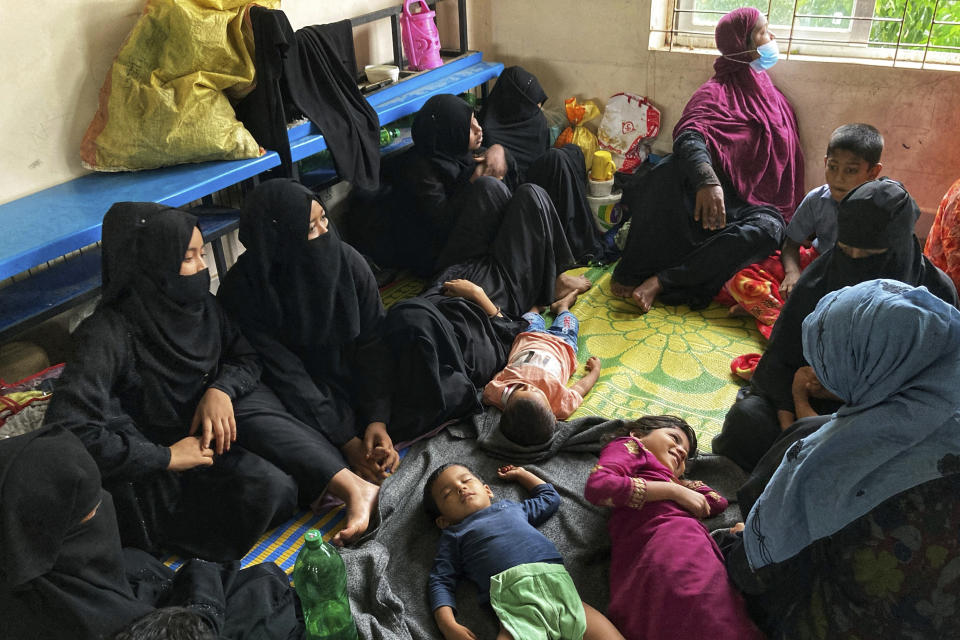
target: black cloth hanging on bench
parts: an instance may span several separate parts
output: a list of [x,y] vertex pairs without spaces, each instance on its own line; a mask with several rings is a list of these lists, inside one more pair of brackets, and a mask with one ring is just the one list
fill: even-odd
[[279,153],[287,175],[292,176],[292,163],[286,126],[287,122],[301,116],[307,117],[323,134],[340,176],[353,184],[372,189],[379,185],[379,117],[359,91],[356,81],[356,63],[351,23],[347,20],[327,25],[309,26],[294,32],[283,11],[252,7],[250,12],[255,42],[256,87],[236,107],[236,115],[260,144]]

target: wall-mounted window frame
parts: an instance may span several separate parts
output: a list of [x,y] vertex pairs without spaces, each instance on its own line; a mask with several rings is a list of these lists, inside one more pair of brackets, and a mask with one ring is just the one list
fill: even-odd
[[960,70],[960,0],[756,0],[745,3],[740,0],[654,0],[652,4],[650,46],[657,49],[715,49],[713,34],[717,20],[728,11],[739,6],[752,5],[766,15],[779,42],[781,55],[788,59],[792,56],[819,57],[899,67]]

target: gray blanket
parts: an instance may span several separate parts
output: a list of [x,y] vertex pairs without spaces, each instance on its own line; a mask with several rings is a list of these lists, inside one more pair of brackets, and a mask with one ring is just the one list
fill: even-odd
[[[524,500],[528,495],[521,487],[499,481],[495,469],[505,464],[520,464],[556,487],[563,500],[560,511],[539,529],[556,544],[583,600],[603,612],[607,607],[610,545],[606,530],[606,509],[591,506],[582,496],[586,479],[603,445],[601,437],[621,425],[623,421],[589,417],[561,423],[553,440],[538,448],[520,447],[502,437],[498,430],[499,412],[493,408],[483,414],[456,424],[432,438],[412,445],[397,472],[382,485],[377,526],[358,545],[341,550],[347,569],[351,603],[362,639],[407,640],[441,639],[427,602],[427,582],[440,532],[422,509],[422,491],[427,475],[440,464],[454,462],[468,466],[493,488],[494,499]],[[724,457],[702,455],[687,475],[703,481],[732,501],[745,476],[737,466]],[[479,607],[474,585],[464,580],[457,589],[457,618],[482,640],[495,637],[499,626],[492,610]],[[705,523],[709,530],[731,525],[739,519],[739,510],[734,504],[723,514]]]

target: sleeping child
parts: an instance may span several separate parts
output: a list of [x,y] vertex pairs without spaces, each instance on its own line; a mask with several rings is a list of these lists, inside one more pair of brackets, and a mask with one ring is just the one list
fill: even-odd
[[549,441],[554,433],[557,420],[565,420],[582,404],[584,397],[598,380],[601,370],[600,359],[592,355],[586,362],[586,375],[570,387],[565,386],[577,367],[578,338],[579,322],[569,310],[579,293],[575,290],[549,307],[556,317],[548,329],[538,310],[531,310],[522,316],[528,323],[528,328],[517,336],[509,354],[507,366],[497,374],[484,388],[483,403],[502,409],[500,428],[505,437],[520,445],[538,445]]
[[493,492],[473,473],[463,465],[447,464],[434,469],[424,487],[424,508],[443,531],[429,579],[429,598],[436,622],[445,640],[477,638],[473,632],[456,621],[454,591],[461,575],[476,583],[481,600],[491,605],[501,624],[497,640],[567,640],[624,639],[601,613],[582,602],[554,544],[534,527],[548,520],[558,509],[561,498],[553,486],[522,467],[506,466],[498,470],[498,478],[518,483],[533,495],[521,503],[503,499],[492,504]]
[[671,416],[648,416],[624,425],[604,448],[586,484],[585,497],[595,505],[612,507],[608,523],[611,546],[610,588],[611,599],[607,615],[628,640],[655,638],[699,638],[748,640],[764,638],[748,616],[744,600],[729,581],[721,552],[700,520],[722,513],[729,502],[699,481],[682,480],[687,459],[696,453],[696,434],[684,420]]

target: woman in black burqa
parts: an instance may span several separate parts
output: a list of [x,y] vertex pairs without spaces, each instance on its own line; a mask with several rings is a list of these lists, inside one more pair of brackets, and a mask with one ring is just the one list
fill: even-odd
[[[382,322],[385,314],[373,274],[364,259],[341,239],[329,223],[320,200],[309,189],[290,179],[265,181],[247,196],[241,214],[240,239],[246,250],[224,279],[218,295],[227,312],[237,321],[263,361],[263,379],[291,413],[340,451],[328,462],[340,468],[332,481],[345,483],[364,496],[400,462],[387,431],[390,416],[388,355],[381,341]],[[348,500],[348,522],[355,516],[358,524],[340,538],[347,542],[366,528],[370,504],[364,513],[354,512]]]
[[[931,293],[957,307],[957,293],[951,280],[925,257],[913,231],[920,212],[915,202],[899,182],[882,178],[864,184],[851,191],[839,205],[837,246],[814,261],[803,273],[774,326],[770,340],[753,376],[749,389],[729,410],[721,432],[712,442],[714,453],[725,455],[749,471],[780,436],[797,418],[794,405],[793,384],[798,370],[807,365],[802,349],[801,330],[803,321],[826,293],[876,278],[889,278],[914,286],[926,286]],[[814,398],[814,407],[820,414],[830,414],[840,406],[835,400]]]
[[0,441],[0,629],[7,640],[100,640],[153,613],[156,607],[181,607],[172,614],[198,617],[212,637],[232,638],[290,639],[303,637],[303,624],[296,617],[295,597],[283,571],[270,562],[241,570],[236,562],[220,564],[191,559],[176,573],[148,554],[134,549],[121,550],[112,496],[101,488],[99,468],[78,439],[68,432],[54,426]]
[[[209,275],[202,257],[202,241],[194,215],[152,203],[118,203],[105,215],[103,229],[103,301],[75,333],[77,350],[56,387],[45,421],[68,428],[85,443],[101,470],[105,486],[115,497],[123,544],[151,551],[174,550],[184,555],[219,560],[242,558],[263,533],[292,515],[298,503],[308,505],[334,486],[329,477],[339,468],[325,462],[340,455],[334,447],[290,415],[267,387],[259,383],[260,363],[255,351],[209,293]],[[357,501],[368,515],[373,498]]]
[[[483,132],[483,140],[488,147],[497,144],[503,146],[515,162],[521,183],[530,166],[550,149],[550,130],[541,106],[549,99],[535,76],[519,66],[510,66],[501,73],[478,115],[478,120]],[[583,167],[582,151],[580,163]]]
[[[477,221],[483,226],[487,217],[500,217],[503,210],[493,209],[481,183],[486,179],[503,181],[511,192],[518,193],[520,183],[534,182],[545,190],[576,260],[581,262],[602,256],[601,240],[584,194],[585,178],[582,155],[578,148],[544,156],[527,169],[525,176],[521,177],[516,159],[500,144],[482,148],[483,133],[471,106],[457,96],[442,94],[430,98],[416,115],[412,126],[413,148],[390,162],[384,172],[384,181],[389,184],[387,195],[379,194],[370,205],[376,223],[357,239],[358,246],[383,265],[407,267],[426,277],[465,258],[460,251]],[[579,154],[578,164],[567,156]]]

